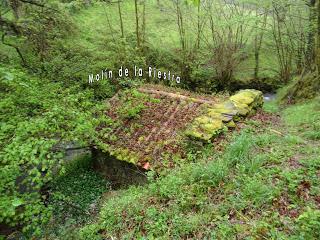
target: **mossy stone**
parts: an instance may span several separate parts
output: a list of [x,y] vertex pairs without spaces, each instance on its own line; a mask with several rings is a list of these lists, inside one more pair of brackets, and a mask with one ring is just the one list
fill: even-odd
[[235,104],[238,110],[239,115],[243,116],[247,116],[251,109],[247,104],[239,103],[241,102],[236,102]]
[[218,131],[222,129],[224,125],[223,124],[222,120],[218,119],[214,119],[209,123],[205,123],[207,124],[200,125],[200,128],[209,133],[210,135],[210,133],[214,134]]
[[226,125],[228,128],[235,128],[236,126],[235,122],[233,121],[228,122]]
[[214,119],[219,119],[223,121],[224,122],[228,122],[232,120],[233,118],[233,116],[231,115],[220,113],[218,112],[214,109],[210,109],[208,112],[208,116]]
[[263,97],[262,92],[257,90],[252,89],[242,90],[236,94],[232,96],[226,101],[222,103],[213,105],[214,106],[208,106],[205,114],[195,119],[186,132],[187,136],[201,140],[209,140],[215,136],[228,127],[231,128],[237,127],[236,126],[235,122],[248,115],[255,114],[257,108],[263,104]]
[[193,138],[197,140],[207,141],[211,139],[212,135],[202,131],[200,128],[193,126],[189,128],[185,133],[188,137]]
[[209,117],[204,115],[205,116],[201,116],[195,119],[195,123],[200,124],[206,124],[211,122],[212,120],[213,119]]
[[252,105],[259,106],[263,103],[263,96],[262,92],[257,90],[252,89],[248,89],[246,90],[242,90],[240,91],[236,94],[230,97],[230,99],[232,102],[236,102],[244,104],[247,104],[248,106]]

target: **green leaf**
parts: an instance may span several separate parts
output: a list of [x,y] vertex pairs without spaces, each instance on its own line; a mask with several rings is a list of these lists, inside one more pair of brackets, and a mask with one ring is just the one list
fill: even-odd
[[18,198],[14,198],[16,199],[13,199],[12,204],[12,206],[16,207],[20,206],[24,203],[22,199]]

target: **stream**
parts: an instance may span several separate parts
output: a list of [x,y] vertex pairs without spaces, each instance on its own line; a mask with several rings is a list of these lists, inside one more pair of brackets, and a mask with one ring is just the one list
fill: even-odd
[[276,94],[274,93],[264,93],[263,96],[265,102],[268,102],[274,100],[276,98]]

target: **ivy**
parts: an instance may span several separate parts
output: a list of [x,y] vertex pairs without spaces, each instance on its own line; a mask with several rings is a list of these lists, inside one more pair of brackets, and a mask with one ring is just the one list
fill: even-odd
[[101,113],[104,106],[92,101],[94,95],[89,91],[79,91],[78,87],[62,88],[61,83],[54,83],[44,79],[40,79],[29,75],[19,70],[0,67],[0,124],[0,222],[12,226],[22,226],[24,231],[36,233],[40,232],[40,226],[48,220],[51,214],[51,209],[45,206],[45,198],[41,193],[41,189],[57,175],[63,169],[64,143],[76,142],[87,146],[96,142],[96,128],[99,123],[99,119],[106,121]]

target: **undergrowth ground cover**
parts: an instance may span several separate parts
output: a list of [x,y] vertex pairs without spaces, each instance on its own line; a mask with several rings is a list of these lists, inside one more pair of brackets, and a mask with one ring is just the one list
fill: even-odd
[[132,187],[126,190],[116,191],[106,194],[103,200],[99,216],[95,223],[88,224],[77,231],[83,239],[147,239],[198,238],[224,239],[319,239],[320,219],[320,204],[319,171],[320,161],[319,115],[320,105],[318,99],[304,104],[292,106],[282,110],[280,115],[275,114],[279,109],[274,103],[269,103],[265,106],[265,110],[247,122],[244,127],[232,136],[228,137],[217,146],[210,145],[201,151],[194,151],[185,165],[172,171],[169,175],[154,179],[150,173],[150,184],[140,187]]
[[68,164],[65,173],[60,176],[48,185],[47,194],[48,198],[46,201],[48,205],[52,210],[53,214],[50,222],[44,226],[44,231],[49,239],[54,238],[57,236],[64,236],[66,233],[71,239],[71,235],[68,235],[68,231],[77,229],[83,224],[92,221],[97,213],[100,197],[109,190],[110,186],[109,182],[92,169],[91,158],[89,155],[81,155],[69,163]]

